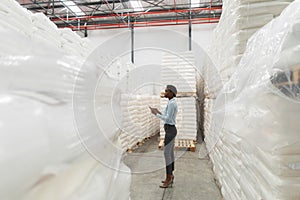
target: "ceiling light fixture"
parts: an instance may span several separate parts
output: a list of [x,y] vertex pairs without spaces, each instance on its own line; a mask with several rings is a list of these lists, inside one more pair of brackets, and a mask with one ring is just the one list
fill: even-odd
[[192,8],[199,7],[200,1],[201,0],[190,0],[191,2],[191,6]]
[[71,11],[77,16],[82,16],[86,14],[73,2],[75,1],[63,1],[63,4]]
[[137,0],[130,0],[130,3],[132,7],[134,10],[135,11],[143,11],[144,9],[141,3],[141,1]]

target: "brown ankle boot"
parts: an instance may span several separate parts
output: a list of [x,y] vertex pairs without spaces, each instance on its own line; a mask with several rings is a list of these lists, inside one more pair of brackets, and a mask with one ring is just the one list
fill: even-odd
[[172,175],[171,174],[167,174],[167,178],[166,179],[162,185],[160,185],[160,188],[168,188],[170,185],[172,188],[172,182],[173,184],[172,179]]
[[[171,181],[173,184],[174,180],[174,175],[171,175]],[[163,183],[167,180],[163,180],[163,181],[160,182]],[[166,177],[166,179],[167,179],[167,178]]]

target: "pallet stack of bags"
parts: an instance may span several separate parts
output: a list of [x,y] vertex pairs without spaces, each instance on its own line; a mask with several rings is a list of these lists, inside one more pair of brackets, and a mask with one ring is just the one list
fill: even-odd
[[[56,25],[47,17],[42,13],[32,13],[18,4],[15,0],[5,0],[0,2],[0,14],[1,18],[0,23],[2,31],[2,39],[3,49],[7,52],[13,51],[15,50],[14,46],[19,46],[20,51],[27,52],[27,51],[32,52],[36,54],[41,54],[50,53],[50,50],[54,47],[56,51],[59,51],[65,54],[71,55],[75,55],[84,58],[88,57],[95,47],[87,38],[82,38],[77,34],[70,29],[67,28],[63,29],[58,29]],[[15,39],[14,41],[5,40],[6,37],[10,37],[6,33],[5,29],[14,30],[16,31],[11,35],[14,35]],[[38,47],[41,43],[45,45],[44,49],[40,49],[37,51]],[[28,41],[31,41],[31,45],[24,44]],[[5,44],[9,42],[6,46]]]
[[[5,54],[16,53],[20,51],[27,52],[33,50],[27,45],[27,41],[31,40],[31,36],[33,31],[33,26],[31,16],[33,14],[26,9],[22,7],[14,0],[5,0],[0,2],[0,26],[1,36],[0,40],[1,44],[0,51],[1,54]],[[14,40],[9,40],[10,37],[14,37]],[[16,48],[18,45],[19,49]]]
[[[230,79],[217,96],[215,102],[219,105],[212,108],[212,120],[216,126],[210,128],[206,141],[210,147],[209,155],[213,163],[213,169],[221,189],[224,199],[300,199],[300,193],[300,169],[299,165],[300,155],[299,125],[298,120],[300,116],[299,103],[300,79],[294,80],[294,73],[299,73],[300,33],[300,0],[293,2],[276,18],[259,30],[249,39],[245,52]],[[226,102],[221,105],[222,100],[226,97]]]
[[59,30],[55,24],[46,16],[42,13],[33,13],[31,19],[32,17],[33,29],[33,37],[40,38],[38,39],[43,40],[43,42],[49,43],[49,45],[53,45],[57,48],[61,48],[61,40],[59,32]]
[[[176,117],[176,121],[177,133],[176,139],[196,140],[198,127],[197,102],[198,81],[200,80],[198,71],[195,66],[195,61],[194,56],[192,52],[183,52],[179,54],[181,55],[166,53],[163,56],[162,62],[161,77],[161,81],[164,87],[169,84],[176,86],[178,94],[177,95],[176,100],[178,107],[178,112]],[[165,98],[161,98],[160,103],[160,111],[164,112],[168,101],[169,100]],[[165,132],[163,126],[165,122],[161,121],[160,126],[160,138],[164,140]]]
[[[225,83],[228,81],[238,65],[246,47],[248,39],[258,30],[270,21],[279,15],[284,8],[290,4],[291,0],[276,1],[266,0],[263,1],[259,0],[233,0],[235,1],[224,0],[223,5],[222,14],[219,22],[213,33],[212,45],[210,49],[210,54],[212,62],[205,65],[204,71],[206,103],[204,105],[204,109],[207,115],[213,115],[212,111],[209,107],[214,107],[216,97],[219,93]],[[205,129],[206,134],[209,134],[209,129]],[[209,121],[204,123],[209,124]],[[225,98],[221,100],[224,102]],[[208,126],[214,126],[212,124]]]
[[84,58],[87,58],[91,54],[95,47],[88,38],[84,38],[80,37],[77,33],[68,28],[59,29],[49,18],[42,13],[32,13],[31,16],[33,26],[33,30],[32,37],[37,38],[43,42],[53,46],[62,50],[65,54],[74,55]]
[[142,144],[145,139],[157,134],[159,131],[159,120],[155,116],[151,115],[148,106],[149,105],[158,107],[159,103],[159,97],[152,95],[142,95],[126,94],[122,94],[121,99],[122,121],[122,131],[120,137],[123,152],[136,148],[138,144]]
[[221,76],[221,80],[225,82],[229,80],[230,77],[235,70],[237,65],[238,65],[246,47],[248,39],[258,30],[273,19],[278,16],[281,12],[290,2],[289,0],[285,1],[257,0],[225,0],[223,3],[222,15],[218,25],[213,33],[213,42],[210,54],[215,65]]
[[[115,151],[114,145],[119,146],[116,137],[119,133],[113,122],[113,118],[110,116],[111,98],[99,101],[92,101],[90,90],[94,91],[97,81],[97,77],[104,72],[92,59],[88,65],[83,67],[84,57],[64,51],[59,45],[59,40],[54,39],[57,35],[57,30],[53,24],[48,27],[43,24],[47,19],[43,17],[39,18],[39,14],[33,14],[23,8],[14,0],[2,0],[0,4],[0,104],[0,144],[1,148],[0,167],[0,199],[22,199],[26,200],[51,199],[80,199],[84,200],[101,199],[129,199],[130,169],[122,163],[122,152]],[[111,91],[115,81],[106,76],[108,81],[104,84],[105,92]],[[101,123],[105,122],[104,130],[99,129],[95,116]],[[42,34],[46,34],[44,39],[40,39]],[[129,174],[119,173],[127,170]],[[104,137],[104,131],[108,137]],[[116,194],[114,190],[119,190]]]
[[80,44],[79,44],[81,51],[81,55],[85,58],[89,59],[89,56],[93,51],[96,47],[95,46],[89,38],[83,38],[80,40]]
[[[223,5],[222,14],[220,20],[213,33],[212,45],[210,49],[210,53],[211,61],[206,64],[203,69],[204,83],[204,95],[205,97],[203,109],[207,117],[204,120],[205,128],[204,129],[205,135],[209,135],[212,129],[216,129],[214,120],[208,120],[213,118],[214,112],[218,112],[217,110],[220,106],[225,103],[226,99],[225,97],[219,98],[218,102],[215,101],[224,85],[228,81],[238,65],[245,50],[248,39],[258,30],[274,18],[279,15],[284,8],[291,2],[290,0],[282,1],[278,1],[240,0],[230,1],[224,0]],[[218,141],[214,140],[210,143],[215,143]]]
[[140,95],[139,97],[138,95],[139,107],[139,117],[141,125],[141,134],[143,139],[151,137],[159,132],[159,120],[149,112],[149,108],[148,105],[154,106],[157,107],[159,106],[159,99],[157,96],[153,95]]
[[192,52],[183,52],[179,54],[164,53],[162,60],[161,79],[163,85],[171,84],[175,86],[176,86],[178,92],[183,93],[187,93],[192,94],[189,96],[191,96],[197,92],[197,71],[195,65],[195,61],[194,56]]
[[88,57],[94,48],[91,42],[86,38],[84,39],[80,37],[80,36],[70,29],[68,28],[62,28],[64,29],[59,29],[59,33],[61,40],[61,47],[64,51],[74,55],[80,56],[85,58]]
[[1,1],[0,6],[1,25],[8,28],[13,29],[17,31],[21,31],[28,34],[29,37],[32,32],[32,24],[31,17],[32,13],[26,9],[22,7],[14,0],[5,0]]
[[120,141],[122,145],[122,148],[123,152],[127,151],[128,148],[129,150],[132,142],[132,140],[137,141],[138,141],[138,139],[135,135],[135,132],[139,130],[136,129],[138,129],[135,123],[135,118],[132,112],[132,109],[131,109],[135,104],[135,100],[133,97],[133,95],[123,94],[121,97],[121,103],[120,101],[122,116],[122,131],[119,137],[120,137]]

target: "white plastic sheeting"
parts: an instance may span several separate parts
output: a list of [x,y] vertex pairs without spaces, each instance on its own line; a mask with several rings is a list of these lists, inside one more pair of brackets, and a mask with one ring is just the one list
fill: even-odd
[[61,40],[61,46],[64,51],[74,55],[74,54],[80,56],[85,57],[89,55],[93,49],[93,46],[90,41],[82,39],[78,34],[74,33],[71,29],[65,28],[63,29],[59,29],[58,32],[60,36]]
[[[33,14],[21,6],[14,0],[5,0],[0,2],[0,22],[1,36],[1,43],[5,48],[0,48],[0,53],[8,54],[17,51],[25,53],[28,52],[33,52],[39,54],[45,53],[43,55],[51,54],[53,47],[57,49],[53,51],[62,51],[66,54],[79,56],[85,58],[91,53],[95,46],[89,40],[80,38],[78,35],[69,29],[59,30],[43,13],[37,13]],[[41,42],[46,45],[44,48],[37,48]],[[8,38],[15,38],[12,40],[6,39]],[[16,32],[11,32],[10,30],[14,30]],[[31,45],[27,45],[29,41]],[[18,48],[14,47],[18,46]]]
[[30,36],[32,37],[36,37],[42,39],[40,40],[45,40],[45,42],[49,41],[48,42],[58,48],[62,47],[61,40],[59,33],[59,30],[55,24],[46,16],[42,13],[36,13],[31,16],[33,27],[33,35]]
[[[296,0],[285,9],[279,17],[273,20],[253,35],[248,42],[247,48],[236,71],[216,99],[213,104],[208,100],[212,108],[211,122],[206,137],[206,141],[214,165],[213,169],[220,184],[222,193],[225,199],[231,200],[236,199],[300,199],[300,139],[299,135],[300,131],[299,121],[300,113],[300,82],[299,78],[300,60],[299,56],[300,42],[300,1]],[[226,97],[226,104],[219,103]]]
[[[39,56],[32,56],[24,57],[11,55],[6,57],[1,57],[1,156],[1,179],[0,192],[1,199],[26,199],[27,192],[31,195],[29,199],[39,199],[38,196],[48,197],[50,199],[70,199],[72,194],[82,199],[91,188],[86,184],[95,176],[100,177],[109,173],[112,175],[96,179],[90,183],[92,187],[105,188],[104,193],[96,192],[87,199],[93,199],[101,197],[107,199],[114,194],[107,182],[111,182],[113,188],[122,187],[124,192],[117,199],[128,199],[129,194],[129,174],[123,176],[118,170],[127,168],[120,162],[122,151],[115,151],[110,145],[118,146],[118,142],[113,136],[118,134],[116,126],[113,130],[112,119],[106,114],[106,127],[102,127],[105,133],[99,131],[87,114],[81,110],[88,108],[76,106],[74,111],[72,103],[73,88],[77,75],[91,77],[100,72],[95,66],[84,71],[79,71],[80,63],[74,61],[77,57],[69,57],[60,56],[48,58]],[[86,97],[86,89],[91,86],[80,82],[76,85],[81,88],[76,101],[89,101]],[[103,102],[111,99],[96,101],[96,117],[102,118],[103,113],[107,112],[103,106]],[[87,162],[85,158],[80,162],[76,160],[82,157],[87,157],[83,144],[95,158]],[[58,187],[53,185],[58,182],[66,186],[67,194]],[[76,181],[76,187],[70,186],[71,181]],[[87,168],[75,167],[88,164]],[[80,173],[79,177],[73,177],[74,173]],[[37,190],[33,198],[31,193]],[[78,114],[81,118],[76,119]],[[107,158],[101,155],[109,156]],[[128,191],[124,191],[126,187]]]
[[[19,23],[10,22],[10,27],[4,20],[10,20],[10,18],[1,18],[0,39],[1,44],[0,53],[0,166],[0,199],[7,200],[21,199],[28,200],[52,199],[61,200],[79,199],[84,200],[107,199],[129,199],[130,175],[130,170],[121,162],[122,152],[120,143],[118,139],[119,129],[115,124],[111,112],[111,105],[118,103],[109,96],[101,95],[107,91],[111,91],[115,81],[104,73],[103,69],[92,60],[84,62],[83,56],[74,56],[46,40],[42,40],[36,35],[21,26],[23,17],[19,17]],[[7,13],[11,14],[32,17],[14,1],[8,0],[0,3],[1,14]],[[97,88],[97,79],[101,74],[104,81],[101,86]],[[35,21],[30,27],[40,28],[42,23]],[[115,95],[120,95],[116,88]],[[8,12],[3,12],[4,8]]]
[[8,26],[8,27],[13,29],[16,31],[20,31],[29,35],[32,33],[33,29],[31,18],[31,12],[21,6],[14,0],[4,0],[0,2],[0,25],[5,27]]
[[[213,33],[213,44],[210,50],[210,54],[213,59],[212,60],[219,71],[222,81],[228,81],[230,77],[236,68],[245,50],[248,38],[256,31],[280,14],[283,9],[289,4],[289,1],[275,1],[265,0],[261,1],[257,0],[224,0],[221,19]],[[212,92],[218,92],[222,86],[218,80],[211,81],[210,88]]]

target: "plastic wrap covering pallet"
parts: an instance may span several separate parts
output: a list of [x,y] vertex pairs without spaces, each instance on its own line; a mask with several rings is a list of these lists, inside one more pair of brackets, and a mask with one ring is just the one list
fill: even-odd
[[[89,102],[86,98],[86,91],[92,86],[84,82],[89,75],[89,81],[93,82],[90,77],[95,77],[99,69],[90,62],[87,70],[81,70],[80,58],[61,55],[47,57],[24,54],[20,51],[20,55],[4,56],[0,58],[0,74],[1,90],[0,99],[1,133],[11,133],[1,135],[1,147],[3,155],[0,159],[1,182],[0,187],[0,199],[22,199],[26,200],[51,199],[82,199],[86,200],[99,199],[129,199],[130,175],[121,173],[120,170],[130,171],[121,162],[122,153],[111,147],[120,146],[118,142],[112,139],[117,133],[113,121],[108,112],[111,104],[107,103],[102,105],[103,99],[98,102],[90,102],[89,106],[94,104],[97,112],[92,114],[87,114],[88,106],[81,105],[73,107],[77,101],[73,98],[74,82],[79,72],[83,82],[78,82],[77,87],[83,88],[75,93],[80,102]],[[101,127],[105,132],[105,136],[92,123],[95,113],[101,120]],[[100,162],[93,158],[91,165],[80,158],[88,157],[84,145]],[[107,182],[112,182],[114,188],[119,188],[122,192],[116,196]],[[110,168],[102,164],[102,162],[112,167]],[[105,118],[101,117],[105,112]],[[84,114],[80,113],[84,110]]]
[[[17,53],[19,49],[20,51],[41,54],[49,54],[51,49],[56,48],[56,51],[59,51],[69,55],[75,55],[86,58],[92,53],[94,46],[88,39],[79,37],[79,35],[69,29],[58,29],[56,25],[47,17],[42,13],[32,13],[23,7],[14,0],[5,0],[0,2],[0,29],[4,29],[1,32],[1,43],[0,54],[11,54]],[[14,36],[14,41],[6,40],[9,36]],[[42,50],[38,47],[41,43],[44,47]],[[14,34],[9,30],[15,30]],[[19,46],[18,50],[14,46]],[[28,46],[27,41],[31,41],[30,42]]]
[[121,107],[123,115],[123,119],[122,132],[120,136],[123,151],[131,151],[140,145],[142,145],[146,139],[158,133],[159,131],[159,120],[154,116],[149,114],[149,110],[148,105],[155,107],[159,106],[159,98],[155,96],[145,95],[122,94],[121,99]]
[[49,42],[49,44],[53,45],[58,48],[61,48],[61,38],[59,34],[59,30],[55,24],[46,16],[42,13],[36,13],[32,14],[32,22],[34,26],[33,29],[33,33],[34,37],[39,37],[39,39],[46,41],[44,42]]
[[[246,50],[236,71],[216,99],[206,99],[206,107],[211,110],[206,123],[207,134],[205,139],[213,165],[213,169],[221,189],[222,194],[225,200],[253,199],[278,199],[283,200],[300,199],[300,140],[299,136],[300,128],[299,124],[300,112],[300,82],[299,78],[300,48],[300,0],[295,0],[280,15],[254,34],[249,40]],[[226,104],[220,105],[220,99],[226,97]]]
[[[9,55],[12,53],[16,53],[19,51],[27,52],[31,50],[31,49],[27,42],[31,40],[31,36],[33,31],[33,26],[31,17],[31,13],[21,6],[14,0],[4,0],[0,2],[0,30],[1,34],[0,41],[1,45],[0,50],[0,55]],[[7,39],[14,36],[14,40]],[[19,49],[15,48],[18,45]]]
[[33,29],[31,16],[31,12],[24,8],[14,0],[2,0],[0,3],[0,23],[1,27],[12,29],[16,31],[20,31],[28,35],[29,37],[32,33]]
[[[210,50],[210,54],[215,66],[218,70],[222,81],[224,82],[228,81],[238,65],[245,50],[248,39],[258,30],[274,18],[279,15],[284,8],[289,5],[290,1],[289,0],[283,1],[277,1],[265,0],[261,1],[255,0],[224,0],[221,19],[213,33],[213,41],[212,47]],[[222,88],[219,86],[219,78],[215,81],[210,79],[210,91],[217,93]],[[209,70],[212,66],[207,66]],[[209,78],[213,79],[213,75]]]
[[[197,151],[196,150],[195,142],[196,141],[192,140],[178,139],[180,140],[175,140],[175,150],[187,150],[193,152]],[[164,145],[164,139],[161,139],[158,146],[159,149],[163,149]]]
[[[68,54],[58,47],[42,40],[36,34],[32,34],[33,25],[48,31],[56,31],[54,26],[45,27],[42,23],[46,18],[39,19],[33,23],[31,19],[31,13],[25,10],[14,0],[1,0],[0,5],[0,44],[0,144],[1,148],[0,165],[0,200],[7,200],[93,200],[97,199],[128,200],[130,193],[130,169],[122,163],[121,145],[117,137],[120,132],[115,123],[111,107],[118,107],[120,102],[112,101],[111,91],[120,96],[120,90],[115,87],[116,81],[105,74],[103,68],[96,64],[96,60],[100,55],[95,54],[88,62],[84,62],[84,57]],[[101,87],[97,87],[98,78],[100,74],[105,81],[100,83]],[[4,25],[4,20],[9,23]]]
[[212,121],[212,110],[214,102],[214,101],[215,100],[206,98],[204,101],[204,109],[203,120],[204,118],[203,123],[203,125],[205,136],[209,136],[210,131],[212,124],[213,126]]
[[62,47],[67,53],[74,54],[79,56],[86,57],[90,54],[93,49],[93,48],[89,40],[85,38],[83,39],[77,34],[70,29],[68,28],[62,28],[64,29],[59,29],[59,35],[60,33]]

